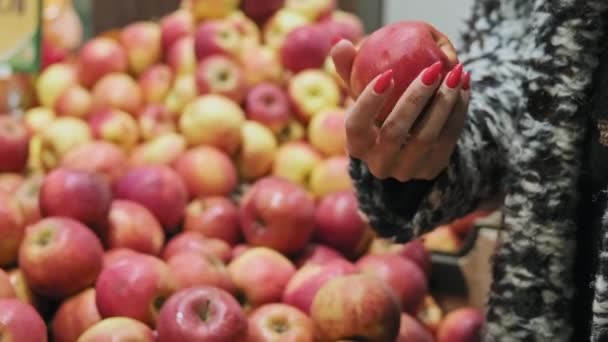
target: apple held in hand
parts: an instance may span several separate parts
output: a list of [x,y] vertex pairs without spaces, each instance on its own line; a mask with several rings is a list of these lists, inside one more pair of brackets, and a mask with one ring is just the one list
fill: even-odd
[[22,172],[26,167],[29,155],[29,150],[30,134],[24,122],[18,119],[3,115],[4,116],[0,116],[0,172]]
[[188,196],[187,190],[184,183],[177,173],[167,166],[160,166],[153,165],[149,166],[141,166],[132,168],[122,177],[117,181],[114,187],[114,192],[115,198],[129,200],[139,203],[148,209],[156,218],[161,224],[166,231],[173,231],[181,223],[184,210],[187,204]]
[[309,316],[312,304],[317,293],[324,285],[332,279],[339,277],[358,273],[357,268],[350,262],[341,258],[337,258],[324,264],[308,264],[299,269],[296,274],[292,277],[287,286],[283,295],[283,302],[299,309]]
[[125,317],[112,317],[100,321],[90,327],[80,336],[76,342],[100,342],[121,341],[154,342],[156,341],[154,332],[147,326],[145,324],[133,319]]
[[106,233],[108,248],[127,248],[142,253],[154,255],[159,255],[164,245],[165,237],[162,227],[158,221],[148,209],[136,202],[125,200],[114,200],[111,205],[108,217],[108,225]]
[[288,93],[297,115],[300,120],[307,123],[316,115],[324,111],[338,107],[341,101],[342,97],[340,89],[338,85],[332,77],[320,69],[308,69],[296,74],[290,79],[288,87]]
[[188,253],[193,252],[204,256],[211,255],[216,257],[224,262],[228,262],[231,258],[232,253],[230,245],[224,241],[219,239],[211,238],[204,236],[198,232],[192,231],[187,231],[177,235],[170,240],[163,251],[163,259],[167,261],[174,256],[183,253]]
[[65,300],[59,307],[52,320],[52,326],[53,340],[56,342],[70,342],[77,341],[80,336],[89,328],[100,321],[101,317],[97,309],[95,302],[95,291],[92,287]]
[[162,51],[161,40],[161,29],[158,23],[150,21],[141,21],[130,24],[123,28],[120,34],[120,41],[126,51],[130,69],[134,74],[138,75],[151,66],[160,60]]
[[219,239],[224,241],[232,246],[241,240],[241,232],[239,222],[238,209],[235,203],[225,197],[213,196],[197,199],[189,203],[185,211],[184,225],[183,230],[197,232],[208,238]]
[[254,309],[262,305],[280,301],[283,293],[289,281],[296,272],[295,267],[290,260],[281,254],[271,249],[264,247],[255,247],[246,251],[231,262],[228,266],[228,270],[233,281],[239,292],[239,297],[243,300],[242,304],[247,309]]
[[241,127],[245,120],[245,114],[239,105],[233,101],[223,96],[214,94],[200,96],[185,107],[179,121],[179,128],[190,146],[203,145],[210,145],[221,149],[230,155],[234,155],[239,146],[241,137]]
[[245,341],[247,334],[247,318],[235,298],[227,292],[220,289],[206,286],[199,286],[180,291],[173,295],[163,306],[158,319],[157,329],[158,335],[157,342],[198,341],[220,342],[225,341]]
[[216,55],[204,57],[198,65],[196,71],[196,76],[197,86],[200,94],[204,95],[209,94],[216,94],[224,96],[240,104],[245,96],[245,83],[242,72],[239,65],[232,59],[226,56]]
[[99,227],[105,220],[109,211],[112,198],[112,193],[109,183],[99,175],[83,170],[63,168],[57,168],[46,175],[40,191],[40,207],[41,211],[44,216],[60,216],[72,218],[81,222],[93,228]]
[[401,312],[399,302],[393,292],[380,280],[372,276],[360,274],[355,274],[334,278],[321,287],[315,297],[311,309],[311,317],[314,323],[318,338],[324,341],[335,341],[351,338],[355,336],[360,339],[372,341],[395,341],[399,333]]
[[197,286],[210,286],[222,289],[232,294],[236,294],[236,288],[232,280],[225,264],[218,258],[211,254],[205,255],[204,253],[188,252],[184,252],[175,255],[168,259],[167,263],[173,274],[179,290]]
[[100,79],[104,76],[111,73],[123,73],[127,71],[128,67],[128,62],[127,55],[124,49],[119,43],[112,39],[104,37],[98,37],[86,42],[79,52],[78,63],[78,69],[80,82],[86,87],[91,88]]
[[102,267],[103,247],[97,236],[86,226],[72,219],[63,217],[48,217],[28,227],[19,251],[19,264],[30,286],[34,292],[49,298],[60,299],[73,295],[93,285]]
[[96,304],[100,314],[104,318],[121,316],[136,319],[150,326],[154,326],[157,320],[157,316],[164,302],[176,291],[177,285],[169,267],[161,260],[149,255],[135,253],[131,255],[126,255],[120,260],[105,267],[100,273],[95,286],[96,294]]
[[331,48],[331,38],[323,28],[322,26],[312,24],[295,28],[287,35],[280,48],[280,52],[281,62],[287,70],[296,73],[308,69],[321,69]]
[[101,141],[93,141],[76,147],[65,154],[61,160],[60,167],[64,168],[82,170],[102,176],[111,185],[126,172],[127,164],[127,158],[124,151],[116,145],[109,142]]
[[47,335],[46,326],[43,320],[33,307],[18,300],[14,299],[0,299],[0,336],[3,340],[10,341],[24,341],[47,342]]
[[254,86],[248,93],[245,102],[245,107],[247,119],[261,123],[270,129],[275,133],[281,132],[288,124],[291,118],[291,110],[288,96],[282,88],[275,84],[268,82],[264,82]]
[[462,308],[448,313],[438,328],[437,337],[437,342],[482,342],[482,330],[485,323],[485,319],[482,313],[478,310],[471,308]]
[[263,305],[250,314],[248,321],[248,337],[247,341],[252,342],[281,341],[296,341],[309,342],[314,341],[314,327],[310,318],[301,312],[291,306],[279,303]]
[[201,146],[192,149],[186,152],[175,161],[174,168],[184,181],[191,197],[218,196],[226,196],[231,194],[237,187],[238,177],[235,165],[227,154],[221,150],[217,148],[209,146]]
[[423,70],[437,62],[443,62],[444,75],[458,63],[455,49],[447,37],[429,24],[421,21],[403,21],[382,27],[366,38],[360,47],[353,63],[351,77],[351,88],[354,95],[359,96],[371,81],[377,76],[390,69],[394,71],[394,88],[382,110],[378,114],[378,120],[384,120],[393,108],[403,93]]
[[303,188],[292,182],[284,179],[273,177],[266,177],[256,182],[245,194],[241,200],[240,213],[240,221],[246,241],[251,245],[269,247],[286,254],[293,254],[303,249],[311,238],[314,228],[314,220],[315,204],[312,198]]

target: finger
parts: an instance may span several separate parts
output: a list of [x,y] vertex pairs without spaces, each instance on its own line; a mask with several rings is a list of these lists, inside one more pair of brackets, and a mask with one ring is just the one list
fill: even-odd
[[334,63],[337,73],[340,77],[346,84],[350,90],[350,77],[354,59],[356,55],[356,49],[354,45],[349,40],[345,39],[341,39],[331,48],[330,54]]
[[392,70],[389,70],[376,77],[373,81],[369,83],[362,93],[351,107],[346,116],[345,123],[348,150],[351,155],[355,157],[362,158],[375,143],[377,136],[377,127],[373,124],[379,109],[383,107],[387,97],[394,86],[393,74]]
[[460,97],[463,78],[464,80],[462,64],[458,64],[448,75],[439,90],[433,98],[432,102],[421,119],[418,123],[414,131],[417,137],[418,142],[424,144],[432,144],[437,141],[441,132]]
[[[468,88],[464,90],[461,90],[460,95],[449,118],[447,120],[439,136],[438,143],[443,145],[447,142],[454,143],[460,136],[464,127],[470,101],[470,92]],[[463,84],[467,84],[464,81]]]
[[395,106],[392,111],[381,126],[377,143],[379,151],[385,151],[389,155],[395,155],[400,151],[403,144],[410,133],[410,130],[414,122],[433,95],[438,86],[442,64],[439,62],[423,71],[415,81],[408,87]]

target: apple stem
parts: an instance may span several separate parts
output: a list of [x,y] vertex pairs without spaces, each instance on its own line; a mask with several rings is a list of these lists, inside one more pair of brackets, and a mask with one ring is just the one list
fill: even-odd
[[211,304],[209,300],[204,300],[199,310],[199,317],[205,322],[210,318],[211,314]]
[[43,247],[49,244],[52,238],[52,232],[49,230],[45,230],[41,232],[36,239],[36,244],[40,246],[41,247]]

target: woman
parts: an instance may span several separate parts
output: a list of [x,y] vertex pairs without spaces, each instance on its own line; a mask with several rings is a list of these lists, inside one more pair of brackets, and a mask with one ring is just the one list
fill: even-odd
[[[605,204],[599,191],[608,176],[608,153],[608,123],[601,120],[602,115],[608,118],[608,58],[601,56],[608,16],[608,0],[478,0],[463,34],[459,58],[474,80],[469,90],[467,74],[456,68],[443,78],[434,76],[433,66],[425,70],[407,90],[384,124],[374,125],[374,116],[393,85],[391,72],[378,76],[359,97],[346,119],[349,152],[352,158],[351,175],[356,184],[361,210],[380,235],[406,241],[474,209],[479,202],[500,193],[504,194],[504,230],[494,260],[493,284],[487,305],[487,324],[484,341],[608,341],[608,225],[600,227]],[[348,81],[355,52],[353,45],[343,39],[334,46],[331,54],[341,77]]]

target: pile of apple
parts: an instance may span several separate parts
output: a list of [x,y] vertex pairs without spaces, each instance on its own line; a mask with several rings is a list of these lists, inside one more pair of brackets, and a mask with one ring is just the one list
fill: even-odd
[[449,227],[404,245],[377,238],[360,212],[348,172],[343,117],[350,100],[327,55],[335,36],[359,42],[365,32],[358,17],[338,10],[333,0],[242,1],[230,0],[193,0],[158,21],[135,22],[116,32],[89,40],[75,55],[47,66],[35,79],[37,106],[28,108],[21,119],[0,115],[0,298],[0,339],[34,342],[52,340],[58,342],[117,341],[451,341],[477,341],[483,321],[481,313],[469,307],[444,314],[429,292],[428,281],[431,269],[430,250],[457,251],[464,228]]

